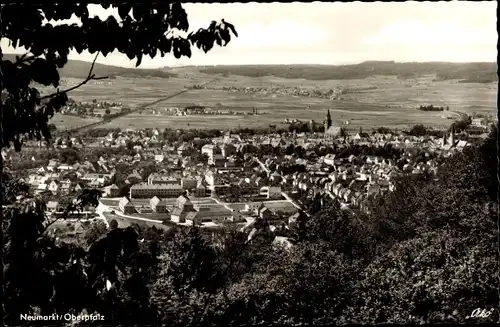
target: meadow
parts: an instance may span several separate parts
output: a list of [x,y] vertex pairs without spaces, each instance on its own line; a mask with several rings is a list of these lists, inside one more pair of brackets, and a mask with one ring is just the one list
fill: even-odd
[[62,130],[75,128],[83,125],[92,123],[101,120],[100,118],[94,117],[83,118],[81,117],[56,113],[53,118],[48,122],[54,124],[58,130]]
[[[196,77],[188,76],[168,78],[170,79],[152,77],[150,78],[141,78],[119,77],[115,79],[111,79],[96,81],[90,81],[86,84],[70,92],[69,96],[77,101],[88,102],[92,100],[121,103],[132,108],[154,101],[160,98],[168,96],[194,84],[201,84],[214,78],[201,75]],[[81,79],[71,78],[63,78],[66,83],[59,88],[65,89],[73,86],[81,82]],[[42,94],[46,94],[56,91],[51,88],[41,88]]]
[[[497,84],[493,83],[460,83],[456,80],[435,81],[435,74],[409,79],[400,79],[395,76],[373,76],[363,79],[333,80],[316,80],[290,79],[270,76],[260,77],[230,76],[220,77],[206,89],[195,89],[150,107],[160,114],[143,113],[134,113],[117,119],[99,127],[106,128],[153,128],[213,129],[267,127],[271,124],[280,126],[285,119],[313,120],[319,123],[323,121],[328,108],[331,112],[333,123],[338,125],[345,121],[349,121],[349,125],[344,125],[348,130],[369,129],[380,126],[386,126],[392,128],[406,128],[417,123],[436,128],[445,128],[453,122],[445,116],[459,118],[456,112],[494,114],[496,107]],[[193,85],[211,80],[215,76],[189,71],[179,71],[177,77],[167,79],[157,78],[118,78],[101,84],[90,83],[71,93],[72,97],[80,101],[111,101],[120,102],[132,108],[149,103]],[[338,87],[362,90],[357,92],[343,95],[341,100],[334,100],[308,97],[223,91],[222,87],[228,86],[243,87],[264,87],[268,88],[277,86],[324,90],[334,89]],[[161,114],[163,109],[171,107],[185,107],[194,105],[251,113],[254,108],[258,108],[260,115],[221,115],[167,116]],[[418,106],[428,104],[449,107],[451,112],[425,112],[417,110]],[[76,127],[79,123],[77,117],[61,118],[57,116],[53,122],[57,125]],[[82,119],[80,125],[89,122]]]

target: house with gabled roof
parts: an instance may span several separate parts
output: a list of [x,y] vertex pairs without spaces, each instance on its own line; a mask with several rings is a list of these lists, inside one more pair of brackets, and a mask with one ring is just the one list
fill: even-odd
[[48,171],[46,167],[41,167],[37,169],[37,173],[41,174],[43,175],[47,173]]
[[71,183],[60,183],[59,192],[66,195],[71,193],[72,191]]
[[270,219],[272,216],[272,212],[265,206],[263,202],[262,202],[256,211],[257,216],[262,219]]
[[106,196],[113,197],[117,197],[119,193],[119,188],[116,184],[112,184],[112,185],[104,187],[104,193]]
[[136,211],[135,206],[127,197],[123,197],[119,202],[119,208],[122,213],[127,214],[135,213]]
[[167,213],[167,203],[165,199],[161,199],[156,196],[154,196],[154,197],[150,199],[150,205],[153,212],[160,213]]
[[54,180],[50,182],[47,188],[48,190],[52,192],[52,194],[56,195],[59,191],[59,182],[58,182]]
[[187,213],[195,211],[194,207],[192,203],[189,198],[185,195],[182,195],[177,198],[175,207],[172,212],[171,215],[171,219],[173,222],[182,223],[186,222],[186,217]]

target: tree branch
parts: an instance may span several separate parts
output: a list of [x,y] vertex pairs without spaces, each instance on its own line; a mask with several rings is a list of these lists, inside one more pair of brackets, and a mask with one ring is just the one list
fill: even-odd
[[62,91],[58,91],[55,93],[41,97],[39,100],[42,100],[54,97],[58,95],[58,94],[67,93],[76,89],[84,85],[90,81],[91,80],[101,80],[109,78],[108,76],[100,77],[95,77],[95,74],[92,74],[94,67],[96,61],[100,52],[98,52],[92,63],[89,73],[86,79],[77,85],[68,89]]

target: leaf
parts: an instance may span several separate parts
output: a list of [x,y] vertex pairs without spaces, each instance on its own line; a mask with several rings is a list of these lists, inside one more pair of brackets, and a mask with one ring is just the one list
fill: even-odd
[[149,54],[151,58],[155,58],[155,57],[157,53],[157,48],[153,47],[151,47],[149,51]]
[[238,34],[236,30],[235,29],[234,25],[231,24],[223,20],[221,20],[225,23],[226,27],[230,29],[233,34],[237,37],[238,37]]
[[229,31],[230,30],[224,29],[222,31],[221,29],[220,35],[221,33],[221,37],[225,42],[223,46],[226,46],[229,42],[231,38]]
[[131,8],[131,6],[127,4],[120,4],[118,7],[118,12],[120,17],[123,19],[129,15]]
[[181,53],[180,50],[177,45],[174,45],[173,52],[175,58],[178,59],[181,57]]
[[142,55],[143,57],[142,53],[141,53],[137,55],[137,62],[135,67],[137,67],[141,64],[142,60]]
[[36,82],[46,86],[51,85],[57,86],[59,82],[59,74],[55,64],[48,61],[44,59],[38,58],[29,66],[28,66],[30,71],[31,79]]
[[170,53],[172,49],[172,40],[168,38],[165,36],[164,35],[160,41],[160,44],[159,49],[162,51],[166,53]]
[[209,26],[208,30],[212,32],[215,31],[217,24],[217,22],[216,21],[212,21],[210,25]]

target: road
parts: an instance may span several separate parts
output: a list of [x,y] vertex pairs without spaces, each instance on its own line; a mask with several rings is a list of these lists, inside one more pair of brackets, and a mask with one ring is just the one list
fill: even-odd
[[[66,131],[75,133],[76,132],[81,132],[90,129],[92,129],[98,126],[106,124],[114,120],[125,116],[130,114],[139,112],[145,109],[150,106],[152,106],[161,102],[169,100],[180,95],[188,92],[193,89],[185,89],[178,92],[163,98],[161,98],[153,102],[148,103],[141,105],[133,110],[118,115],[111,118],[107,118],[101,121],[96,122],[75,128],[66,130]],[[216,81],[215,79],[202,84],[201,86],[207,85]]]
[[271,174],[270,170],[267,167],[259,158],[255,157],[255,159],[259,164],[264,171],[269,175]]
[[282,192],[283,197],[288,200],[291,204],[299,210],[305,213],[307,217],[308,217],[312,216],[299,205],[292,200],[285,192]]
[[117,210],[115,210],[106,205],[104,205],[101,201],[95,212],[99,215],[100,219],[107,223],[108,228],[109,226],[109,221],[108,223],[106,216],[105,218],[104,212],[111,213],[113,210],[115,215],[120,217],[124,219],[125,220],[130,221],[130,223],[137,222],[144,222],[151,226],[161,227],[165,229],[169,229],[170,227],[163,225],[163,221],[159,220],[147,219],[145,218],[135,217],[123,214]]

